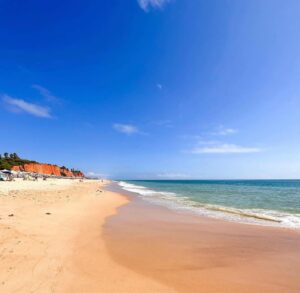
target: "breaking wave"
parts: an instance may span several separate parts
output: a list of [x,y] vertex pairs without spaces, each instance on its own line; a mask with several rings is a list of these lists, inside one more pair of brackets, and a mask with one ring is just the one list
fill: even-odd
[[237,222],[271,226],[294,228],[300,228],[300,214],[292,214],[280,211],[261,209],[243,209],[232,207],[221,206],[221,205],[208,204],[195,201],[186,196],[172,192],[155,191],[144,186],[121,181],[118,183],[121,188],[127,191],[132,192],[139,196],[141,198],[149,202],[167,207],[171,209],[184,212],[185,211],[204,216],[231,221]]

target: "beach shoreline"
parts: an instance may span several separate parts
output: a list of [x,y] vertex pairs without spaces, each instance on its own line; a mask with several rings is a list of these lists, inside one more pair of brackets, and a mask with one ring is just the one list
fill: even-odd
[[105,226],[107,247],[114,260],[136,272],[160,282],[178,292],[224,292],[300,292],[300,283],[297,272],[300,268],[300,233],[298,229],[290,229],[279,227],[272,227],[234,222],[181,212],[177,212],[169,208],[148,202],[129,192],[124,192],[130,201],[127,205],[119,207],[117,214],[107,219]]
[[119,181],[115,188],[120,192],[127,191],[136,195],[144,200],[157,205],[167,207],[175,211],[213,218],[232,222],[295,229],[300,229],[300,223],[299,196],[300,180],[130,180],[128,181]]
[[45,181],[27,182],[18,180],[14,182],[0,182],[0,292],[7,292],[245,292],[299,292],[300,286],[298,275],[300,267],[300,233],[284,229],[241,224],[181,213],[148,203],[129,193],[120,191],[107,181],[93,180],[84,180],[53,179]]

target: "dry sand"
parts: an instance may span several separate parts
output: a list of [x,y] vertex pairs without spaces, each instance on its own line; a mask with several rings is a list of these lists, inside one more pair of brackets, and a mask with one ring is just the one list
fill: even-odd
[[145,276],[139,274],[119,264],[113,260],[107,250],[103,237],[103,225],[107,217],[116,213],[116,208],[127,203],[127,199],[121,195],[105,191],[97,191],[101,183],[97,181],[80,182],[76,180],[61,180],[26,182],[19,180],[15,182],[0,182],[0,292],[123,292],[173,292],[168,287]]

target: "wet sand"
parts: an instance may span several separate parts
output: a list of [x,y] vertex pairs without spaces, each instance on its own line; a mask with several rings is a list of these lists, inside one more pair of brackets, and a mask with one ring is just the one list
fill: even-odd
[[156,281],[178,292],[300,292],[300,231],[235,223],[175,212],[163,207],[153,205],[134,197],[130,196],[131,202],[119,208],[117,215],[108,218],[104,227],[106,246],[113,259],[121,265]]

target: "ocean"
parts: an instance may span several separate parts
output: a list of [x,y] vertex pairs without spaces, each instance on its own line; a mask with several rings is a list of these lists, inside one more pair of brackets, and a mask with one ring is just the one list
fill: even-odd
[[118,181],[119,186],[125,190],[132,192],[137,196],[151,203],[164,206],[180,212],[187,212],[215,218],[252,224],[294,228],[300,228],[300,180],[131,180],[129,181]]

